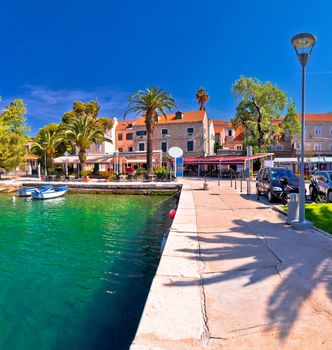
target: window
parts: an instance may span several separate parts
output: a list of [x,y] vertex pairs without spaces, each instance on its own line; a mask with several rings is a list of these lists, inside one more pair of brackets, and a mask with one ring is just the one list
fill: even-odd
[[96,152],[99,152],[100,150],[100,145],[99,144],[95,144],[95,148]]
[[123,152],[123,148],[121,147],[122,148],[118,148],[118,152]]
[[237,150],[242,150],[242,146],[237,146]]
[[128,152],[133,152],[133,147],[128,147]]
[[190,152],[194,151],[194,141],[187,141],[187,151]]
[[314,145],[314,150],[317,151],[321,151],[321,144],[319,143],[315,144]]
[[168,129],[161,129],[161,135],[168,135]]
[[330,143],[329,146],[329,150],[332,151],[332,143]]
[[314,129],[315,136],[316,135],[321,135],[321,133],[322,131],[320,126],[316,126]]
[[228,131],[228,136],[232,136],[232,130],[230,128]]
[[145,143],[143,142],[144,143],[139,143],[139,151],[145,151]]
[[161,148],[162,152],[167,152],[167,142],[163,141],[165,142],[161,142]]
[[126,140],[133,140],[133,133],[127,133],[126,136]]
[[139,138],[140,137],[146,136],[146,130],[139,130],[141,131],[137,131],[136,134]]
[[119,133],[118,136],[118,141],[122,141],[123,139],[123,135]]
[[187,127],[187,133],[189,134],[193,134],[194,130],[194,128],[193,127],[189,127],[188,129]]
[[332,135],[332,127],[330,127],[330,135]]

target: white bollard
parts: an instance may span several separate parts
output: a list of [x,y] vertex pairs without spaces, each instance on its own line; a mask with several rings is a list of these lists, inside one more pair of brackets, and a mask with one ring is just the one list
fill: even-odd
[[299,219],[299,194],[297,193],[291,193],[290,195],[289,193],[288,209],[286,223],[290,225],[292,222],[293,221],[298,221]]

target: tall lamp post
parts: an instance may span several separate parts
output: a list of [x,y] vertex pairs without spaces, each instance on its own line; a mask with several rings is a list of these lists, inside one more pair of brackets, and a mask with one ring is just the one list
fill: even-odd
[[299,229],[308,229],[312,227],[312,223],[306,220],[305,219],[305,191],[304,168],[304,138],[305,116],[304,108],[305,104],[305,83],[306,71],[305,69],[311,54],[312,50],[316,43],[316,39],[315,35],[307,33],[296,34],[291,40],[291,43],[294,48],[299,61],[302,67],[302,107],[301,130],[301,146],[300,148],[301,152],[300,175],[301,173],[300,184],[300,188],[299,219],[292,224],[294,228]]

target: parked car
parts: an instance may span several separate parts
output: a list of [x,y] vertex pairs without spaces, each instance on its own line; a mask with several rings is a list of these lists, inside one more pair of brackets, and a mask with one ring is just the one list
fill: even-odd
[[332,202],[332,171],[318,171],[313,175],[311,179],[311,183],[309,187],[309,191],[312,200],[316,200],[314,199],[317,198],[317,190],[319,190],[318,194],[322,197],[326,197],[326,198],[328,202]]
[[293,192],[298,192],[299,186],[299,180],[291,170],[287,168],[277,167],[264,167],[259,170],[256,179],[256,190],[257,196],[262,195],[266,195],[269,201],[272,202],[277,199],[283,199],[282,194],[286,191],[286,187],[289,185],[293,188]]

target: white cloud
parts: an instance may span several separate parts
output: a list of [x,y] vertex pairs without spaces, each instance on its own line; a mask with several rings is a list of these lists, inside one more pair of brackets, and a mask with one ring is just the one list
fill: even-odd
[[126,110],[130,93],[119,89],[104,87],[93,89],[53,89],[43,86],[25,85],[21,87],[17,96],[4,96],[0,104],[1,109],[11,101],[16,98],[22,98],[27,108],[28,123],[32,126],[33,132],[36,132],[39,128],[45,124],[53,122],[59,122],[64,113],[71,110],[73,102],[78,100],[86,102],[96,99],[101,107],[100,115],[103,116],[123,118],[122,117]]

